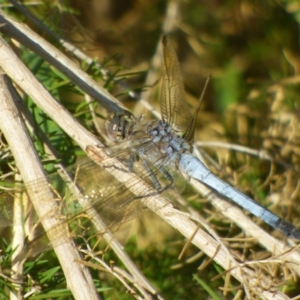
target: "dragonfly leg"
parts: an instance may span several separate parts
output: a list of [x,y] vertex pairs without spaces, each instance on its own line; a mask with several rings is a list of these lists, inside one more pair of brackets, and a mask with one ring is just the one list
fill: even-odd
[[[158,194],[164,191],[172,186],[174,181],[172,176],[170,174],[166,169],[162,167],[158,168],[158,171],[164,175],[164,176],[169,182],[166,186],[162,187],[162,186],[158,179],[156,175],[151,168],[148,163],[145,159],[141,158],[142,161],[145,168],[147,172],[150,176],[151,180],[153,183]],[[153,192],[152,194],[154,194]]]
[[[147,176],[151,178],[150,179],[154,185],[155,191],[147,194],[141,195],[136,195],[131,197],[130,199],[126,200],[126,203],[122,203],[122,205],[118,207],[118,209],[123,207],[135,200],[145,198],[152,196],[155,196],[161,193],[166,190],[172,186],[174,182],[173,178],[170,174],[166,169],[162,167],[158,169],[157,170],[164,175],[165,179],[168,180],[168,184],[164,186],[162,186],[152,168],[151,168],[146,160],[140,157],[139,157],[141,160],[146,171]],[[133,169],[133,163],[131,168]],[[130,165],[129,168],[130,170]]]

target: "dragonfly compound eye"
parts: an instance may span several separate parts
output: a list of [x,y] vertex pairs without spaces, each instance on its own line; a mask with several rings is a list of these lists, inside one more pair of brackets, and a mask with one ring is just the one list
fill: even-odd
[[133,119],[133,117],[126,115],[121,115],[119,116],[114,116],[109,119],[106,124],[106,129],[108,137],[112,140],[116,142],[123,140],[127,138],[131,135],[133,127],[135,123],[135,119]]
[[120,121],[118,117],[112,117],[106,124],[106,128],[107,134],[110,139],[114,141],[118,141],[120,138],[120,134],[119,125]]

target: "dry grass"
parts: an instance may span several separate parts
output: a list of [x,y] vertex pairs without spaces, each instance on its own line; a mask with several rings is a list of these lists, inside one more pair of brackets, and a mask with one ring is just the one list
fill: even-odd
[[[194,108],[206,77],[211,73],[212,79],[198,119],[195,141],[200,141],[204,157],[213,172],[299,228],[300,223],[299,174],[299,111],[298,107],[299,83],[298,6],[297,1],[267,2],[240,1],[226,4],[221,1],[198,2],[192,1],[166,3],[162,1],[130,1],[125,5],[119,1],[76,1],[73,8],[81,13],[76,15],[65,10],[63,5],[43,4],[27,7],[47,25],[61,24],[54,29],[92,57],[96,57],[113,76],[109,77],[96,66],[84,69],[135,114],[145,112],[145,108],[125,89],[111,79],[120,80],[133,90],[137,91],[158,110],[159,104],[156,81],[160,75],[159,52],[155,50],[162,32],[168,33],[177,49],[189,104]],[[130,224],[118,229],[117,237],[126,245],[126,251],[132,260],[155,287],[161,296],[167,299],[196,299],[201,293],[201,299],[285,299],[299,296],[299,252],[297,245],[259,220],[250,217],[266,233],[266,237],[253,237],[239,226],[239,220],[231,220],[225,215],[230,208],[218,210],[207,200],[215,196],[210,194],[202,197],[189,186],[182,195],[183,200],[175,205],[204,219],[216,245],[210,253],[193,245],[164,221],[151,214],[145,216],[130,230]],[[122,269],[122,263],[103,241],[92,235],[86,240],[87,231],[83,230],[81,242],[90,243],[92,251],[81,248],[84,264],[90,267],[97,288],[111,287],[115,290],[102,292],[102,297],[119,299],[144,298],[151,296],[151,292],[143,293],[134,285],[135,281]],[[76,93],[73,84],[18,44],[10,40],[6,32],[5,37],[13,46],[24,62],[29,65],[46,87],[92,132],[104,132],[102,117],[107,113],[99,107],[95,112],[95,120],[84,106],[79,105],[85,101],[83,93]],[[15,282],[16,290],[21,285],[26,293],[36,288],[51,293],[60,288],[65,288],[65,282],[60,273],[45,272],[56,260],[49,254],[25,265],[22,284]],[[48,134],[55,148],[68,163],[79,152],[73,142],[54,124]],[[1,138],[2,180],[7,187],[15,171],[14,161],[4,137]],[[3,250],[6,254],[2,267],[10,281],[9,250]],[[219,266],[219,256],[226,252],[231,264],[224,269]],[[35,116],[35,122],[49,125],[40,111]],[[22,14],[8,6],[7,13],[21,19]],[[41,141],[35,144],[42,158],[46,157]],[[221,145],[208,146],[211,141],[226,143],[226,147]],[[1,282],[3,295],[5,290],[9,285]],[[66,298],[70,296],[64,291],[60,296]],[[28,22],[36,31],[40,27]],[[177,256],[185,249],[179,262]],[[49,262],[43,265],[43,258]],[[236,145],[244,146],[239,150]]]

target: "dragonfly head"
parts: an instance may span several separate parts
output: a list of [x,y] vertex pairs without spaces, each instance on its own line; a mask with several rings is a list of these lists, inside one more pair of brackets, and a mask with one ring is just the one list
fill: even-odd
[[138,120],[132,115],[128,113],[129,114],[115,115],[111,116],[105,124],[108,137],[113,141],[118,142],[119,142],[128,138],[129,138]]

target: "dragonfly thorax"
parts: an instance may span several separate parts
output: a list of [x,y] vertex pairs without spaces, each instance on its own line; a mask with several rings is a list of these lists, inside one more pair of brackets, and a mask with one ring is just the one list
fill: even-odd
[[154,121],[147,127],[147,132],[152,139],[152,141],[162,154],[169,156],[171,160],[176,161],[180,158],[181,154],[186,153],[192,153],[192,146],[183,138],[179,135],[173,131],[171,125],[163,121]]

